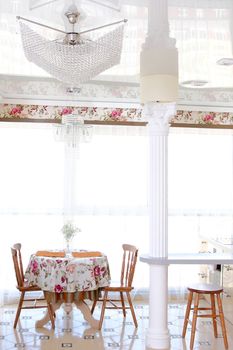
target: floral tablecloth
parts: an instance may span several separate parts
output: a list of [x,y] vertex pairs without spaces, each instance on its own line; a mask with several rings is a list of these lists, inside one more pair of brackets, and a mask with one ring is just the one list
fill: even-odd
[[57,293],[87,291],[97,290],[109,285],[110,281],[110,272],[107,257],[105,256],[89,258],[80,258],[68,257],[62,258],[46,257],[31,255],[29,263],[25,273],[25,279],[28,281],[29,285],[37,285],[44,291],[48,291]]

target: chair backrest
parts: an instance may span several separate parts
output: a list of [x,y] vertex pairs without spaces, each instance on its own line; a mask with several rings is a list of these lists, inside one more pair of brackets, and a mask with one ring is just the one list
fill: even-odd
[[11,248],[11,250],[13,261],[16,277],[18,287],[22,287],[24,283],[24,276],[22,260],[21,253],[21,244],[19,243],[15,243]]
[[127,244],[123,244],[122,247],[124,251],[123,256],[122,266],[121,273],[121,286],[130,287],[132,286],[136,263],[137,262],[138,250],[135,246]]

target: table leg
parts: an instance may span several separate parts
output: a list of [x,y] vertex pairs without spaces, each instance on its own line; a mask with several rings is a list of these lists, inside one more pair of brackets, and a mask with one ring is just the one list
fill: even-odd
[[[47,310],[43,318],[37,321],[36,322],[35,326],[36,328],[40,328],[42,327],[50,321],[50,318],[48,310]],[[62,303],[62,301],[59,301],[55,303],[51,303],[53,312],[54,312],[58,309],[59,309]]]
[[89,323],[92,328],[98,329],[99,325],[99,321],[93,318],[91,311],[89,307],[85,302],[81,300],[82,301],[74,301],[74,303],[78,309],[82,312],[84,319]]
[[64,303],[63,306],[64,311],[69,315],[72,311],[72,303]]

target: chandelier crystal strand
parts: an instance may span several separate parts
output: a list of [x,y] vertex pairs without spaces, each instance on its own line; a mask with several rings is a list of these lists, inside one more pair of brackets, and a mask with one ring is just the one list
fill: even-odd
[[56,141],[64,142],[67,146],[67,147],[72,148],[79,150],[79,146],[80,142],[90,142],[92,138],[93,130],[93,126],[91,125],[85,125],[84,122],[83,118],[76,114],[71,114],[67,115],[62,116],[62,124],[60,125],[56,125],[55,128],[55,132],[54,134]]
[[76,45],[69,45],[62,42],[48,40],[36,32],[24,23],[20,22],[20,28],[23,46],[25,54],[28,60],[34,63],[59,80],[63,82],[76,85],[87,81],[104,71],[115,65],[120,63],[123,39],[123,35],[124,25],[120,25],[115,29],[107,33],[95,40],[88,40]]

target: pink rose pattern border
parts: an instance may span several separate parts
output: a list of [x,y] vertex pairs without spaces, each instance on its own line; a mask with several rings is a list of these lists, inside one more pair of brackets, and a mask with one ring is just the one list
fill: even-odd
[[215,125],[224,125],[228,126],[233,125],[233,113],[227,112],[214,112],[192,111],[184,111],[178,110],[176,116],[172,117],[171,123],[175,124],[179,124],[179,123],[204,125],[208,126]]
[[127,121],[140,121],[142,118],[142,110],[134,108],[115,108],[93,107],[81,107],[59,106],[35,105],[18,105],[4,104],[0,106],[0,118],[8,119],[11,118],[23,119],[27,118],[36,119],[40,119],[61,120],[63,115],[72,114],[70,113],[77,114],[87,120],[114,121],[112,122]]
[[[93,120],[117,122],[144,121],[142,115],[142,108],[119,108],[97,107],[83,107],[61,106],[33,105],[28,105],[2,104],[0,107],[0,118],[5,119],[11,119],[13,118],[18,120],[27,119],[38,119],[61,120],[62,116],[64,115],[73,113],[83,117],[84,120]],[[176,115],[172,118],[171,123],[174,124],[194,124],[210,126],[213,125],[233,125],[233,113],[227,112],[218,112],[188,111],[178,110]]]

